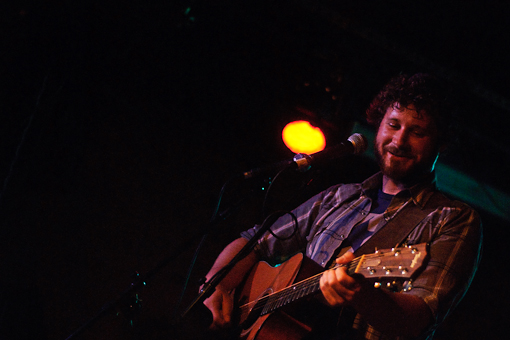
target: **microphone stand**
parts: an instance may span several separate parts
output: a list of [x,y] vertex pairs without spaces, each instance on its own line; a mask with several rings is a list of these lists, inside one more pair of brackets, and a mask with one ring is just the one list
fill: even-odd
[[[70,335],[65,340],[71,340],[83,332],[102,317],[113,311],[116,308],[122,307],[122,302],[129,307],[124,307],[124,312],[134,316],[141,308],[140,301],[136,292],[142,287],[146,285],[146,281],[150,279],[170,263],[178,256],[186,250],[199,236],[201,232],[197,232],[186,241],[182,243],[167,257],[145,275],[142,277],[136,272],[137,280],[130,285],[125,291],[121,293],[119,298],[105,304],[97,314],[86,322]],[[174,327],[179,325],[190,311],[200,302],[202,302],[210,296],[221,281],[239,261],[248,255],[258,241],[271,226],[278,217],[288,213],[288,212],[277,211],[266,218],[258,231],[229,263],[229,264],[216,273],[211,280],[205,282],[199,294],[193,301],[171,324]],[[214,229],[220,221],[224,221],[234,208],[239,208],[246,198],[241,200],[232,208],[228,208],[220,214],[215,213],[208,225],[208,230]],[[279,174],[286,170],[296,168],[296,164],[286,161],[278,164],[280,170]],[[202,233],[199,249],[201,247],[209,232]],[[244,179],[255,177],[252,173],[248,176],[244,175]],[[224,190],[228,181],[221,190]],[[135,299],[131,298],[134,293]],[[219,201],[216,209],[217,210],[219,206]],[[260,171],[257,175],[265,171]]]
[[[208,281],[204,283],[198,295],[190,304],[172,323],[173,326],[180,324],[189,312],[198,304],[211,296],[217,286],[233,268],[236,264],[250,253],[259,240],[279,217],[289,213],[293,216],[297,228],[297,220],[290,212],[284,211],[276,211],[265,218],[261,226],[254,235],[229,262],[228,264],[221,269]],[[278,163],[280,170],[274,178],[274,182],[279,175],[288,170],[293,170],[297,168],[296,163],[286,161]],[[245,178],[251,178],[255,172],[251,171],[249,176],[244,175]],[[264,172],[257,168],[256,175]],[[297,159],[299,158],[297,154]]]
[[[248,240],[247,244],[239,251],[229,263],[215,274],[209,281],[205,282],[199,294],[172,324],[175,325],[179,324],[186,316],[198,303],[202,302],[210,296],[214,291],[216,287],[225,277],[239,261],[248,255],[257,243],[258,241],[272,225],[277,218],[287,213],[288,212],[276,212],[268,217],[252,238]],[[279,215],[275,217],[276,213]],[[272,216],[272,219],[268,218]]]
[[104,304],[98,312],[70,335],[65,339],[68,340],[73,339],[90,327],[103,317],[116,310],[119,309],[129,316],[134,316],[141,308],[140,300],[138,298],[138,291],[147,284],[145,283],[154,276],[181,254],[193,243],[200,234],[198,231],[196,234],[190,237],[187,241],[183,242],[174,249],[171,254],[145,275],[141,276],[137,273],[135,282],[132,282],[128,288],[122,292],[118,298]]
[[[209,231],[205,232],[198,231],[186,241],[175,247],[170,255],[169,255],[152,269],[143,276],[135,271],[136,279],[130,286],[121,293],[118,298],[104,304],[101,308],[99,312],[83,324],[65,339],[69,340],[73,339],[90,327],[103,317],[117,309],[119,309],[130,316],[134,316],[142,308],[137,293],[146,283],[150,279],[154,276],[181,254],[189,248],[190,244],[195,243],[196,239],[202,235],[199,247],[202,245]],[[247,198],[244,198],[232,207],[225,209],[222,213],[214,215],[205,229],[210,230],[214,230],[220,222],[224,220],[231,214],[234,209],[238,209]],[[209,283],[207,293],[211,291],[211,289],[215,287],[217,283],[213,285]],[[205,293],[200,295],[205,299]],[[197,298],[196,302],[201,301]],[[191,306],[187,310],[188,312],[191,308]],[[175,326],[177,323],[173,323]]]

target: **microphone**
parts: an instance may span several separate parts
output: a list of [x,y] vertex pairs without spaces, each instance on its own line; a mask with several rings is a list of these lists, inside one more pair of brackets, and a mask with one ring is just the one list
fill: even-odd
[[318,165],[330,160],[339,159],[352,154],[360,154],[366,151],[367,147],[367,142],[366,137],[358,133],[352,135],[345,141],[335,146],[311,155],[303,154],[296,154],[293,159],[283,161],[264,167],[251,170],[243,173],[244,180],[255,177],[261,174],[282,169],[288,167],[294,168],[299,171],[306,171],[310,169],[312,165]]

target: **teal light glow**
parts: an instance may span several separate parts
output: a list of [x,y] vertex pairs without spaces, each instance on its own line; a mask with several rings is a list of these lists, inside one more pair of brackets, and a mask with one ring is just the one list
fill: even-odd
[[[437,185],[440,190],[446,194],[454,198],[462,201],[478,209],[483,210],[491,214],[504,219],[510,222],[510,212],[504,209],[510,206],[510,195],[482,182],[477,181],[468,175],[438,161],[435,166],[437,177]],[[374,159],[373,144],[375,136],[374,131],[359,124],[355,124],[351,133],[361,133],[367,138],[369,147],[365,155],[370,158]]]

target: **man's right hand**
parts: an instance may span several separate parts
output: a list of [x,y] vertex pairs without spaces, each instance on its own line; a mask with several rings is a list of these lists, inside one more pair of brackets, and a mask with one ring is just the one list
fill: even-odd
[[212,312],[213,320],[212,324],[208,327],[212,330],[218,330],[227,328],[231,326],[231,320],[233,308],[233,292],[227,292],[218,287],[217,287],[215,291],[208,299],[204,300],[204,305]]
[[[228,328],[231,324],[233,308],[234,292],[249,271],[258,260],[254,252],[252,251],[234,266],[234,267],[216,288],[215,292],[207,299],[204,301],[204,305],[212,312],[213,321],[209,328],[212,330],[218,330]],[[225,267],[248,242],[245,238],[240,237],[229,244],[219,255],[210,271],[206,276],[206,280],[210,280],[220,270]]]

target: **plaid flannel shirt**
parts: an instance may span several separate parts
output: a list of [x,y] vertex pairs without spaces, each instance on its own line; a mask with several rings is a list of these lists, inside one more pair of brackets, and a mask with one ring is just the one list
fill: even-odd
[[[431,338],[436,328],[459,302],[465,294],[477,269],[481,253],[482,230],[479,216],[472,208],[458,201],[450,201],[450,205],[440,206],[423,219],[411,232],[404,243],[411,245],[425,242],[429,243],[430,259],[423,270],[413,283],[413,288],[405,293],[421,297],[429,307],[434,318],[434,323],[418,338],[422,339]],[[372,204],[370,190],[376,190],[382,186],[382,174],[378,173],[361,183],[336,185],[314,196],[292,211],[298,222],[297,227],[293,218],[288,214],[281,217],[271,227],[273,234],[268,232],[259,240],[255,250],[260,259],[273,264],[281,263],[300,251],[323,267],[327,267],[334,259],[336,253],[351,231],[370,211]],[[411,204],[423,206],[433,200],[436,189],[432,175],[431,180],[395,195],[379,223],[377,230],[381,229],[399,213],[405,214],[407,206]],[[358,314],[354,326],[366,339],[389,339],[363,321]],[[240,234],[245,238],[250,239],[261,226],[256,226]]]

